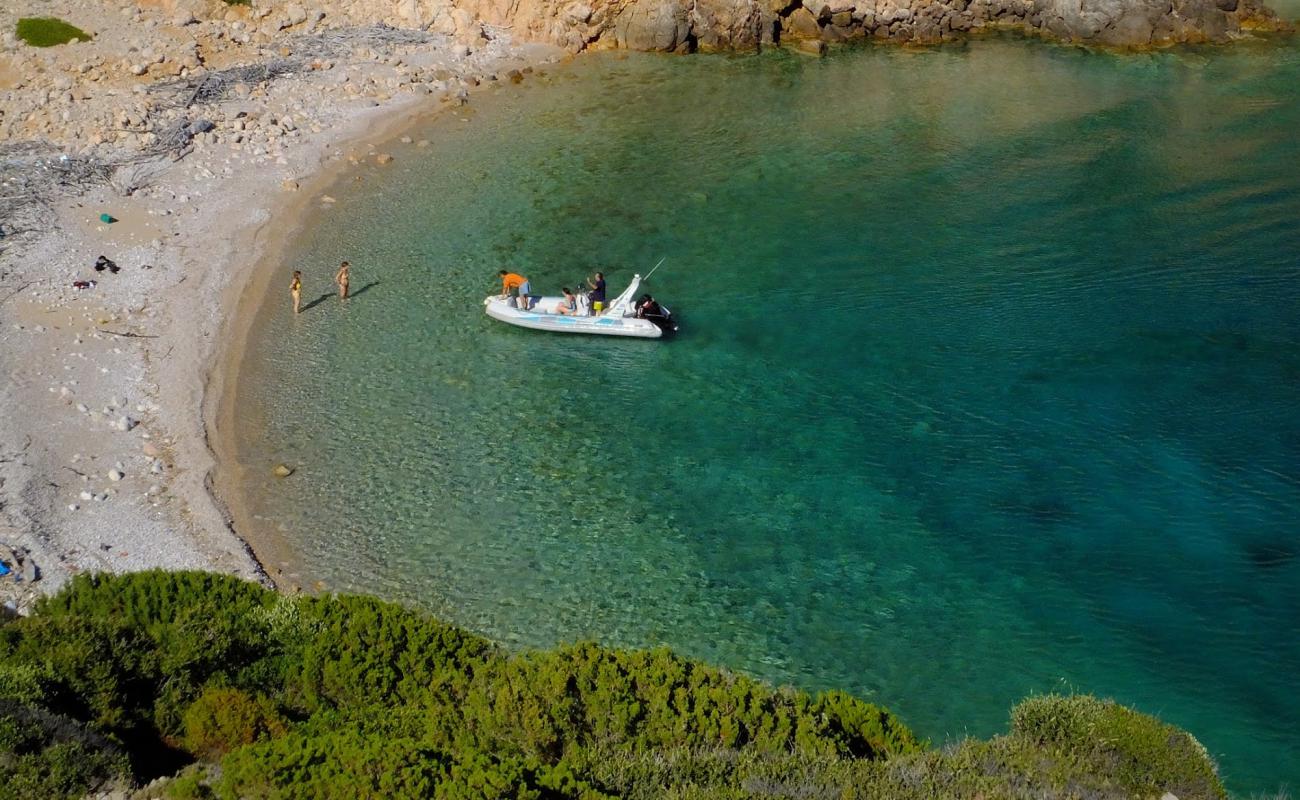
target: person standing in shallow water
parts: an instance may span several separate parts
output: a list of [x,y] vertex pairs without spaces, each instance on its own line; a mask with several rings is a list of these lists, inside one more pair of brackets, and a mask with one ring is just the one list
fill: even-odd
[[293,273],[290,289],[293,304],[294,314],[300,313],[301,293],[302,286],[301,271],[295,270]]
[[339,289],[339,298],[345,300],[349,297],[350,267],[349,261],[343,261],[334,279]]

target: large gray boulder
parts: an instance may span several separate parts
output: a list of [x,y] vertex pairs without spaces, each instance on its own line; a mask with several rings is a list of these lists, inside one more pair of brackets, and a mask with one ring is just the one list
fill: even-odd
[[688,9],[678,0],[634,0],[621,8],[613,17],[612,24],[614,43],[617,47],[645,51],[671,51],[686,43],[691,30],[688,17]]

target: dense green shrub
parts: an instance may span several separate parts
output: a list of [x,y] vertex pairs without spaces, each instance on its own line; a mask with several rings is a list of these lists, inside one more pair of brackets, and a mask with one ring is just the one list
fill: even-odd
[[75,795],[106,779],[127,773],[138,782],[174,772],[196,759],[212,765],[180,774],[166,789],[173,798],[502,798],[884,798],[1081,796],[1116,798],[1176,793],[1181,799],[1223,797],[1212,763],[1189,735],[1133,711],[1089,698],[1034,698],[1015,709],[1011,735],[929,751],[890,712],[838,691],[813,697],[678,657],[666,650],[628,652],[581,644],[550,651],[511,654],[471,634],[394,604],[363,597],[285,597],[247,582],[212,574],[152,572],[113,577],[78,577],[65,591],[40,603],[34,616],[0,624],[0,708],[24,708],[23,726],[0,728],[0,764],[19,776],[16,784],[51,797]]
[[189,752],[212,758],[265,738],[283,735],[287,729],[287,723],[266,698],[256,698],[239,689],[227,687],[208,687],[184,714],[185,747]]
[[1085,696],[1046,695],[1026,699],[1013,710],[1011,738],[1020,740],[1035,750],[1070,753],[1077,760],[1104,768],[1113,779],[1142,793],[1158,795],[1169,792],[1179,797],[1224,797],[1214,765],[1203,745],[1187,732],[1112,702]]
[[48,47],[65,44],[72,41],[91,41],[91,35],[60,19],[49,17],[38,17],[36,18],[20,18],[16,25],[16,34],[19,39],[33,47]]

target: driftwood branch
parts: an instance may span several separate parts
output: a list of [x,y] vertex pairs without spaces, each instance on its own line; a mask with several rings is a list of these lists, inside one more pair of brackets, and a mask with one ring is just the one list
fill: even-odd
[[142,334],[131,332],[123,332],[113,331],[100,328],[102,329],[96,329],[100,332],[116,336],[130,338],[147,338],[149,339],[160,338],[156,335]]

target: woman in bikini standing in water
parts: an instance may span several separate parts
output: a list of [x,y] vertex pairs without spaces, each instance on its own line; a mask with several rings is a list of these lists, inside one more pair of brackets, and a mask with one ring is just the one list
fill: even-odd
[[339,289],[339,298],[345,300],[349,297],[350,274],[350,263],[347,261],[343,261],[335,277],[335,282]]

